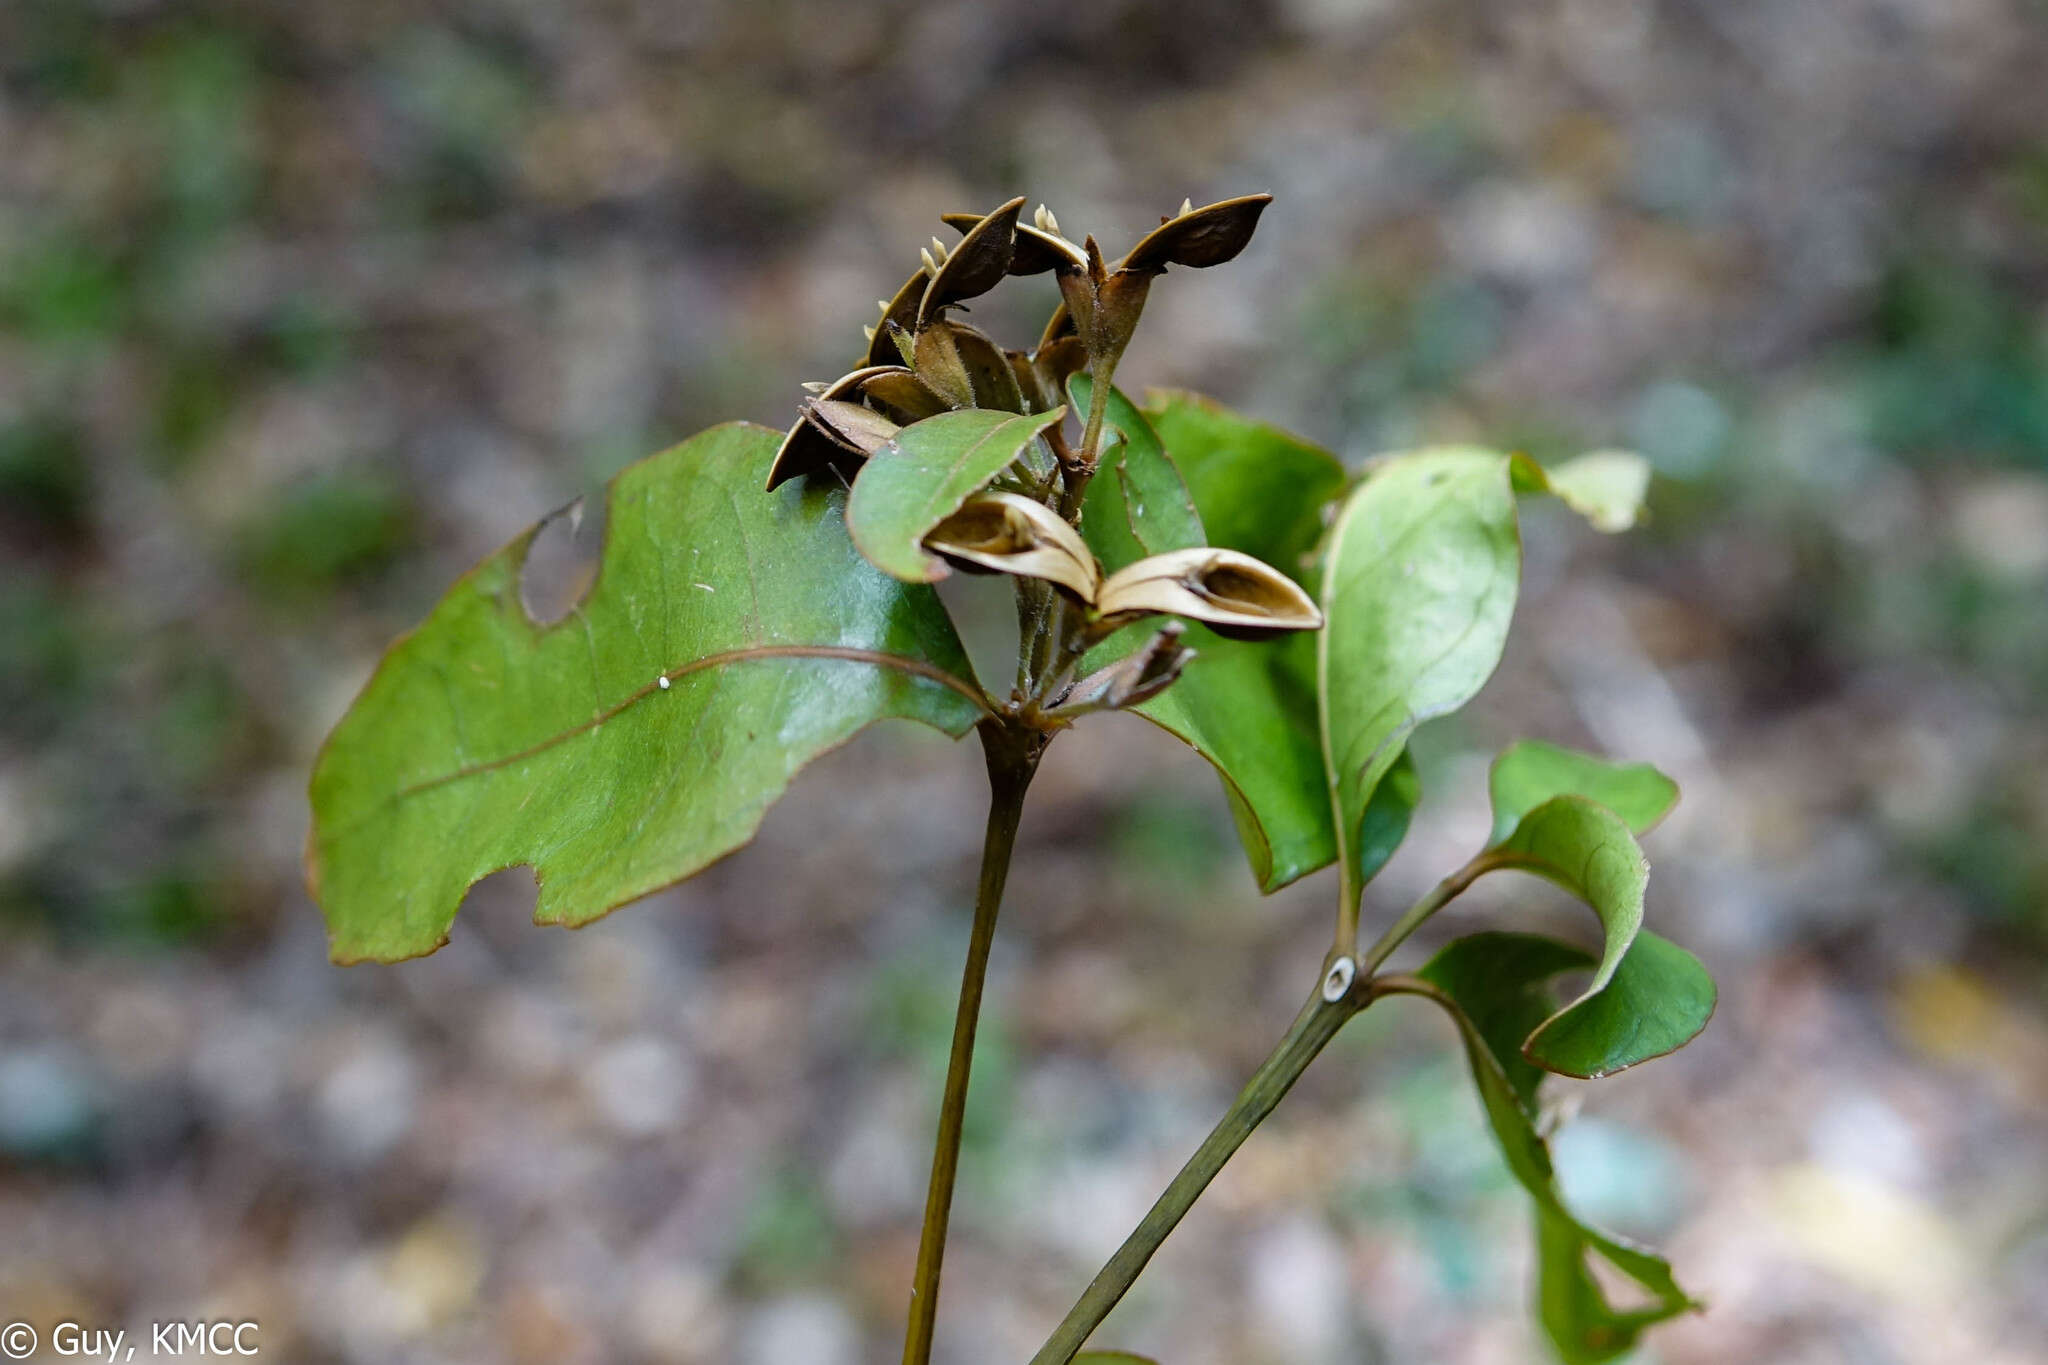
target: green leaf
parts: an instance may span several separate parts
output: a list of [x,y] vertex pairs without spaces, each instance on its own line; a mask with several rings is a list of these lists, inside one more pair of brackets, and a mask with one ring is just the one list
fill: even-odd
[[1521,1050],[1529,1060],[1552,1071],[1594,1079],[1675,1050],[1697,1034],[1710,1016],[1716,997],[1711,979],[1692,955],[1656,936],[1640,934],[1648,867],[1627,823],[1612,811],[1579,795],[1562,795],[1539,805],[1522,818],[1511,835],[1481,856],[1489,868],[1512,868],[1538,874],[1574,893],[1594,910],[1604,928],[1604,946],[1597,969],[1583,994],[1532,1031]]
[[1542,741],[1525,739],[1503,751],[1492,766],[1489,783],[1494,819],[1490,844],[1508,837],[1525,814],[1551,797],[1568,794],[1582,795],[1618,814],[1637,836],[1656,826],[1675,804],[1680,793],[1677,784],[1654,767],[1643,763],[1620,764]]
[[[1134,710],[1198,750],[1218,771],[1256,880],[1269,893],[1329,863],[1335,850],[1316,724],[1313,642],[1306,634],[1260,642],[1227,640],[1200,626],[1190,626],[1182,642],[1197,652],[1181,679]],[[1199,543],[1200,528],[1209,527],[1209,543],[1249,553],[1303,581],[1304,563],[1322,529],[1321,508],[1343,486],[1343,467],[1334,457],[1203,399],[1168,393],[1143,415],[1121,403],[1113,390],[1107,421],[1126,435],[1126,469],[1158,432],[1170,432],[1170,459],[1185,476],[1199,519],[1181,519],[1171,492],[1115,501],[1139,508],[1131,533],[1155,554]],[[1102,667],[1138,647],[1149,629],[1141,625],[1119,633],[1092,652],[1084,668]],[[1097,476],[1082,527],[1107,567],[1114,568],[1096,518]],[[1086,387],[1075,386],[1077,408]]]
[[1308,556],[1324,533],[1323,509],[1343,492],[1347,479],[1342,463],[1328,452],[1268,424],[1243,417],[1204,397],[1171,390],[1151,392],[1146,409],[1155,429],[1192,492],[1211,543],[1253,554],[1307,584],[1309,580]]
[[476,567],[390,652],[324,747],[313,773],[309,882],[327,917],[337,960],[399,960],[440,947],[468,886],[494,870],[529,864],[541,883],[536,921],[574,926],[689,875],[745,843],[799,768],[877,719],[908,717],[958,736],[982,710],[961,645],[934,594],[884,578],[855,553],[843,527],[844,492],[794,481],[771,495],[759,491],[780,434],[732,423],[629,467],[612,482],[605,561],[587,600],[553,626],[535,625],[521,604],[519,580],[533,530]]
[[[1514,1041],[1551,1006],[1544,984],[1557,973],[1588,965],[1589,956],[1570,946],[1532,935],[1488,933],[1453,941],[1416,975],[1423,992],[1447,1010],[1460,1030],[1482,1104],[1510,1172],[1534,1202],[1538,1242],[1538,1312],[1546,1333],[1567,1365],[1595,1365],[1627,1352],[1646,1328],[1697,1306],[1677,1283],[1666,1260],[1580,1221],[1561,1200],[1547,1146],[1536,1130],[1532,1105],[1537,1073],[1517,1056]],[[1598,1255],[1652,1296],[1651,1306],[1624,1311],[1613,1308],[1590,1271],[1588,1255]]]
[[1064,409],[1024,417],[986,408],[948,412],[905,427],[860,469],[845,514],[855,546],[872,565],[905,582],[933,582],[947,576],[946,564],[922,548],[923,537],[1016,459],[1041,432],[1061,419]]
[[1377,465],[1341,508],[1326,554],[1318,692],[1331,800],[1347,875],[1342,904],[1355,906],[1368,872],[1358,863],[1355,835],[1367,805],[1414,728],[1429,719],[1457,710],[1474,696],[1498,665],[1519,589],[1520,539],[1514,493],[1549,491],[1608,531],[1632,525],[1647,481],[1647,466],[1622,452],[1597,452],[1546,470],[1527,457],[1474,447],[1438,447],[1392,457]]
[[1704,1029],[1717,1003],[1717,989],[1711,976],[1697,958],[1682,947],[1644,929],[1635,938],[1603,988],[1563,1010],[1532,1033],[1523,1045],[1524,1055],[1547,1070],[1588,1080],[1603,1077],[1681,1048]]
[[1358,859],[1363,880],[1370,880],[1390,860],[1405,838],[1421,795],[1420,777],[1409,750],[1404,748],[1394,764],[1373,792],[1361,819],[1358,846]]
[[1546,489],[1585,518],[1597,530],[1610,534],[1626,530],[1638,522],[1650,480],[1650,465],[1640,456],[1626,451],[1608,450],[1588,453],[1541,470],[1540,488]]
[[1463,706],[1489,677],[1500,658],[1518,589],[1520,545],[1508,456],[1489,450],[1457,447],[1421,451],[1383,463],[1354,491],[1340,512],[1327,549],[1322,604],[1328,621],[1318,640],[1318,695],[1328,794],[1345,875],[1342,904],[1355,907],[1365,879],[1357,838],[1368,803],[1419,723]]
[[[1104,424],[1121,435],[1122,441],[1104,450],[1096,476],[1091,480],[1084,502],[1081,528],[1108,575],[1148,556],[1210,543],[1187,483],[1148,420],[1122,392],[1112,387]],[[1076,374],[1067,381],[1074,412],[1087,413],[1093,386],[1088,375]]]

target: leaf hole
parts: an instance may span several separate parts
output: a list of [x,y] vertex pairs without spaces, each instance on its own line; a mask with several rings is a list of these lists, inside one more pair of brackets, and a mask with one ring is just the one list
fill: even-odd
[[604,547],[604,500],[579,498],[545,517],[530,540],[520,573],[520,599],[526,614],[536,625],[547,626],[564,619],[584,601],[597,578]]

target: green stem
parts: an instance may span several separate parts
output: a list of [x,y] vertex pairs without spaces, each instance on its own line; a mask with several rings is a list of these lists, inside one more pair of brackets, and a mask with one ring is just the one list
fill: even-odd
[[958,1005],[918,1253],[903,1360],[904,1365],[929,1365],[940,1278],[958,1162],[974,1045],[990,949],[1026,793],[1044,744],[1042,736],[1019,732],[990,719],[981,724],[991,795],[975,910]]
[[1066,471],[1060,514],[1071,523],[1077,520],[1088,483],[1094,474],[1100,457],[1100,448],[1111,386],[1121,351],[1114,354],[1097,355],[1089,366],[1091,393],[1081,444],[1074,464]]
[[1491,855],[1482,853],[1445,878],[1430,892],[1415,903],[1396,920],[1362,956],[1359,974],[1369,977],[1402,942],[1446,904],[1467,889],[1476,878],[1499,864]]
[[1257,1070],[1225,1114],[1033,1358],[1030,1365],[1067,1365],[1119,1300],[1123,1297],[1155,1252],[1235,1152],[1272,1111],[1313,1060],[1369,998],[1359,982],[1330,1001],[1320,988],[1300,1012],[1286,1036]]

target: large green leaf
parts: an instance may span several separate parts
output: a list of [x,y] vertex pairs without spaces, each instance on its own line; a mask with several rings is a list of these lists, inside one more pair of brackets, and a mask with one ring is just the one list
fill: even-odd
[[1173,390],[1155,390],[1148,395],[1147,411],[1158,436],[1179,467],[1200,508],[1211,543],[1251,553],[1306,583],[1308,576],[1307,556],[1323,535],[1323,510],[1342,493],[1347,480],[1343,464],[1333,455],[1274,426],[1238,415],[1205,397]]
[[324,747],[313,773],[309,880],[327,917],[337,960],[402,959],[440,947],[468,886],[500,868],[530,864],[540,883],[538,922],[577,925],[694,872],[746,842],[797,770],[874,720],[902,716],[960,735],[982,711],[965,654],[934,594],[887,579],[856,555],[843,526],[844,492],[792,482],[771,495],[759,491],[779,434],[732,423],[629,467],[612,483],[603,569],[586,601],[554,625],[535,625],[521,605],[519,581],[532,530],[477,567],[440,602],[425,623],[394,646]]
[[[1486,1116],[1510,1171],[1534,1202],[1538,1244],[1538,1313],[1550,1341],[1567,1365],[1596,1365],[1627,1352],[1646,1328],[1696,1306],[1675,1280],[1665,1259],[1580,1221],[1560,1198],[1548,1149],[1534,1122],[1533,1097],[1538,1074],[1517,1055],[1516,1042],[1552,1008],[1545,983],[1558,973],[1588,965],[1589,956],[1567,945],[1532,935],[1488,933],[1453,941],[1417,974],[1424,992],[1444,1007],[1459,1027]],[[1588,1254],[1596,1254],[1642,1287],[1654,1302],[1640,1309],[1613,1308],[1590,1270]]]
[[1355,906],[1365,878],[1358,856],[1358,832],[1368,804],[1415,728],[1424,720],[1459,708],[1477,692],[1499,661],[1518,590],[1520,549],[1509,457],[1496,451],[1461,447],[1426,450],[1394,459],[1376,468],[1342,506],[1325,557],[1322,603],[1327,620],[1318,642],[1318,693],[1328,795],[1344,870],[1343,905]]
[[904,428],[860,468],[845,517],[855,545],[867,560],[893,577],[909,582],[935,582],[948,574],[945,562],[923,550],[922,538],[1012,462],[1045,429],[1061,419],[1065,409],[1025,417],[988,409],[966,409],[938,415]]
[[1620,764],[1538,740],[1523,740],[1505,749],[1492,765],[1489,782],[1494,821],[1490,842],[1504,840],[1529,811],[1556,795],[1582,795],[1618,814],[1635,834],[1641,835],[1657,824],[1678,801],[1678,785],[1652,765],[1642,763]]
[[[1255,876],[1263,890],[1273,891],[1330,862],[1335,850],[1315,718],[1314,644],[1307,634],[1256,642],[1228,640],[1192,624],[1183,640],[1198,655],[1170,689],[1134,709],[1207,757],[1220,776]],[[1209,527],[1209,543],[1249,553],[1301,580],[1309,552],[1321,531],[1321,509],[1343,484],[1343,468],[1334,457],[1206,401],[1170,393],[1142,415],[1113,393],[1107,422],[1125,435],[1127,470],[1158,446],[1157,431],[1173,433],[1165,468],[1179,467],[1200,518],[1190,523],[1162,474],[1096,495],[1102,476],[1093,482],[1083,528],[1107,566],[1118,549],[1110,535],[1096,528],[1118,507],[1131,519],[1130,541],[1153,553],[1200,543],[1201,527]],[[1148,628],[1141,626],[1121,632],[1091,654],[1084,667],[1099,667],[1137,648]],[[1130,497],[1124,487],[1150,490]],[[1077,407],[1086,387],[1075,386]]]
[[1714,984],[1699,962],[1681,948],[1640,931],[1648,867],[1626,821],[1583,795],[1561,795],[1542,803],[1522,817],[1512,833],[1482,856],[1488,868],[1512,868],[1537,874],[1571,891],[1591,907],[1604,925],[1604,947],[1593,977],[1581,996],[1533,1029],[1520,1050],[1530,1061],[1556,1072],[1590,1078],[1606,1075],[1681,1047],[1703,1028],[1714,1006]]
[[1605,531],[1633,523],[1643,486],[1629,475],[1641,461],[1615,451],[1584,457],[1547,471],[1525,457],[1476,447],[1439,447],[1392,457],[1375,467],[1341,507],[1325,555],[1322,603],[1327,621],[1319,640],[1318,693],[1329,794],[1344,871],[1343,905],[1354,906],[1370,871],[1359,860],[1358,826],[1377,789],[1417,725],[1462,707],[1490,677],[1500,658],[1519,589],[1520,544],[1515,492],[1552,491]]

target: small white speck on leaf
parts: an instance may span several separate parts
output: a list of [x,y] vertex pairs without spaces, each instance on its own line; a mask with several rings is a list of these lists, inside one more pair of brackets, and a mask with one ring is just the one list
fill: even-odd
[[710,584],[702,582],[694,582],[693,586],[708,593],[715,592],[715,588]]
[[665,673],[658,676],[657,681],[657,685],[660,690],[669,690],[671,686],[671,681]]

